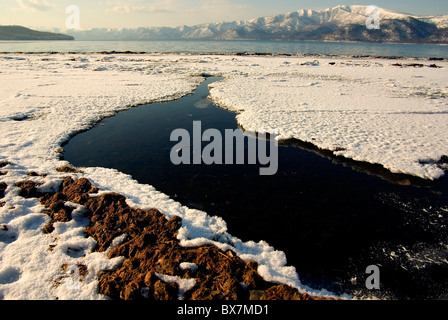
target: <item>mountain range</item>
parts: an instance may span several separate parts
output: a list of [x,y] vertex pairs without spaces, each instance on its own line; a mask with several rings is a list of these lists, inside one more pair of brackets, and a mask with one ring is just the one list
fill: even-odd
[[230,22],[216,22],[193,26],[167,27],[144,27],[132,29],[108,29],[96,28],[88,30],[65,31],[79,40],[183,40],[187,39],[204,40],[304,40],[327,41],[346,41],[416,43],[448,43],[448,15],[440,16],[420,16],[396,12],[380,8],[380,29],[367,29],[366,20],[371,15],[367,13],[367,6],[356,5],[348,6],[344,5],[317,11],[313,10],[300,10],[283,14],[249,20],[242,20]]

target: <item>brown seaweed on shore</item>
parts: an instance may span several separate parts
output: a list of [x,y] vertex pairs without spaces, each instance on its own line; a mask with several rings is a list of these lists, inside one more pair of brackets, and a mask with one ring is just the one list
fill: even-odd
[[0,168],[2,168],[12,163],[8,162],[1,161],[0,164]]
[[[1,162],[0,160],[0,168],[2,168],[10,164],[9,162]],[[0,177],[1,175],[5,175],[8,173],[4,171],[0,171]]]
[[[0,182],[0,199],[4,198],[4,193],[7,188],[7,184],[3,182]],[[3,207],[6,203],[7,202],[1,201],[0,202],[0,207]]]
[[0,199],[4,197],[4,193],[7,188],[7,184],[3,182],[0,182]]
[[[68,201],[82,205],[87,209],[90,223],[85,229],[86,236],[90,236],[97,241],[96,251],[105,252],[117,237],[124,236],[125,240],[107,253],[109,258],[124,256],[124,262],[114,270],[101,272],[98,276],[99,282],[98,288],[99,292],[113,299],[132,300],[177,300],[180,296],[178,284],[163,281],[159,275],[175,276],[181,279],[195,279],[195,285],[181,296],[185,300],[313,300],[322,298],[312,297],[289,286],[264,281],[257,271],[258,263],[242,261],[232,250],[224,251],[211,244],[192,248],[182,247],[176,236],[179,229],[182,225],[182,218],[175,216],[169,220],[156,209],[146,210],[131,208],[126,202],[126,197],[116,193],[108,193],[94,196],[99,190],[84,178],[74,180],[70,177],[66,177],[60,187],[59,193],[40,193],[37,189],[37,184],[31,181],[17,183],[23,197],[38,197],[46,208],[45,212],[51,217],[51,222],[44,228],[44,232],[51,233],[53,229],[52,225],[55,221],[70,222],[72,209],[63,204]],[[182,262],[193,263],[198,268],[184,270],[179,267]]]
[[81,172],[83,171],[79,170],[71,165],[66,165],[58,168],[56,168],[56,171],[66,173],[83,173]]

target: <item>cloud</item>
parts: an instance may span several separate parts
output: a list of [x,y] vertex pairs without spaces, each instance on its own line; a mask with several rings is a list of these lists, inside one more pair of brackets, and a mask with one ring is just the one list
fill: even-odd
[[193,8],[187,9],[187,12],[194,13],[206,14],[210,14],[210,13],[219,15],[238,12],[249,8],[250,6],[248,5],[236,4],[229,0],[202,0],[200,6]]
[[212,9],[220,8],[224,8],[228,10],[232,10],[245,9],[249,7],[248,5],[236,4],[229,0],[203,0],[201,8],[205,9],[209,9],[214,8]]
[[217,21],[233,21],[235,18],[240,19],[251,17],[252,6],[241,3],[235,0],[197,0],[193,1],[177,0],[105,0],[102,2],[103,10],[109,15],[122,15],[121,23],[129,23],[135,26],[136,25],[168,26],[175,27],[182,25],[193,25]]
[[172,11],[164,9],[156,8],[152,6],[142,6],[122,5],[118,5],[106,10],[107,13],[119,13],[123,14],[134,13],[167,13],[172,12]]
[[18,10],[39,11],[46,11],[51,9],[55,7],[55,5],[51,3],[46,0],[16,0],[17,4],[21,7],[16,9],[18,9]]
[[135,4],[136,0],[131,3],[121,1],[109,2],[109,5],[113,5],[113,7],[106,9],[107,14],[108,13],[128,14],[135,13],[171,13],[175,10],[169,9],[174,1],[170,0],[163,1],[151,1],[150,5],[145,4],[137,5]]
[[234,21],[235,13],[242,15],[246,14],[251,7],[250,5],[240,4],[235,3],[230,0],[203,0],[200,2],[200,6],[193,8],[189,8],[185,11],[189,14],[192,14],[198,17],[208,17],[213,20],[230,19]]

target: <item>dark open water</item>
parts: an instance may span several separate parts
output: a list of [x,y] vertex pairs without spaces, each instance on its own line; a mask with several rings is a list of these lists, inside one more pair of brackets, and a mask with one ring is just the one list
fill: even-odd
[[[279,170],[275,176],[259,176],[259,165],[173,165],[170,160],[170,151],[176,143],[169,140],[173,129],[182,128],[192,131],[193,121],[202,120],[202,129],[215,128],[221,131],[237,128],[235,114],[218,108],[208,101],[208,84],[219,79],[209,78],[192,94],[176,101],[139,106],[106,119],[90,130],[76,136],[64,147],[66,160],[76,166],[97,166],[117,169],[132,176],[140,182],[150,184],[183,204],[225,218],[231,234],[243,240],[265,240],[277,249],[285,252],[290,266],[295,266],[303,283],[314,288],[325,288],[338,293],[405,299],[431,299],[448,298],[448,244],[447,237],[448,215],[448,179],[429,185],[424,181],[403,176],[393,175],[378,167],[332,157],[327,153],[315,150],[311,146],[293,141],[279,148]],[[365,289],[366,269],[368,265],[378,265],[381,271],[381,291],[369,291]],[[399,185],[407,180],[411,180],[413,186]]]

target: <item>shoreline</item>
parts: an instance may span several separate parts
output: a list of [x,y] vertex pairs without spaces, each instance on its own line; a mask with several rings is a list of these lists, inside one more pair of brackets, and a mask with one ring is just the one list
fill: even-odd
[[[311,296],[287,285],[265,281],[257,272],[258,264],[254,261],[242,261],[233,250],[224,251],[213,245],[206,245],[195,247],[183,247],[176,237],[183,220],[178,215],[170,219],[155,209],[145,211],[129,207],[126,203],[126,198],[116,193],[104,193],[98,195],[99,190],[86,178],[73,179],[67,175],[57,192],[42,192],[38,190],[39,184],[30,180],[16,183],[20,190],[20,196],[27,198],[37,198],[47,208],[43,211],[52,218],[44,228],[44,233],[49,234],[53,232],[55,223],[60,222],[69,223],[72,219],[73,208],[66,205],[67,201],[84,207],[83,215],[91,220],[83,232],[94,238],[97,243],[95,251],[108,253],[108,258],[124,257],[122,264],[115,269],[98,273],[98,292],[115,300],[233,300],[237,301],[272,300],[336,300],[331,297],[323,297]],[[91,272],[86,265],[78,264],[81,283],[87,273]],[[81,173],[75,168],[66,165],[56,171],[67,173]],[[65,279],[60,279],[54,286],[63,285]],[[62,264],[61,269],[66,271],[68,266]],[[121,243],[115,243],[115,238],[121,238]],[[178,267],[183,264],[188,264],[187,268]],[[55,250],[55,246],[51,246],[49,250]]]
[[[295,146],[300,148],[317,154],[334,162],[335,163],[347,166],[356,171],[366,174],[376,176],[390,183],[404,186],[427,187],[436,185],[448,177],[446,174],[440,178],[432,180],[423,178],[405,173],[393,172],[382,165],[378,163],[371,163],[364,161],[359,161],[335,154],[339,151],[337,150],[322,149],[312,143],[292,138],[291,139],[279,141],[279,146]],[[440,165],[446,165],[446,160],[440,160]]]
[[165,55],[168,56],[172,55],[187,56],[232,56],[263,57],[293,57],[298,58],[313,57],[320,58],[361,59],[395,60],[435,61],[447,62],[448,58],[432,57],[393,56],[356,55],[340,54],[325,54],[303,53],[274,53],[252,52],[245,51],[239,52],[172,52],[168,51],[164,52],[138,51],[109,51],[75,52],[42,51],[36,52],[11,51],[0,52],[0,54],[36,55],[114,55],[144,55],[161,56]]

